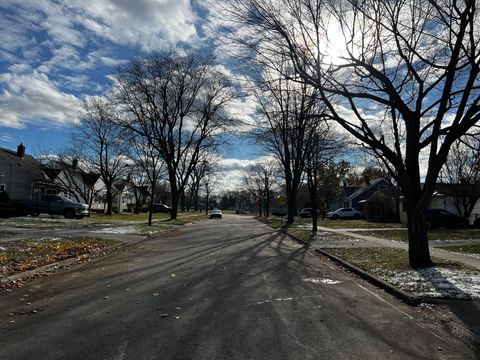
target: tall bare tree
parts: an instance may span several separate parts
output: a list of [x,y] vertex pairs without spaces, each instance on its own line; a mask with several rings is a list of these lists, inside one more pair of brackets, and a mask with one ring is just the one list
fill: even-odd
[[341,180],[344,176],[349,166],[346,162],[335,163],[333,159],[337,158],[346,151],[348,147],[345,136],[339,134],[331,129],[326,122],[318,124],[312,143],[307,152],[304,171],[306,182],[310,197],[310,202],[312,209],[312,232],[316,232],[318,227],[318,212],[325,214],[327,203],[337,197],[340,192]]
[[107,99],[100,97],[92,97],[85,101],[80,123],[76,124],[72,136],[72,145],[77,158],[83,159],[83,166],[87,167],[89,173],[99,173],[106,190],[107,215],[112,215],[112,205],[115,192],[113,187],[116,182],[125,179],[128,171],[126,158],[127,150],[127,145],[122,128],[115,124],[114,120],[115,112],[111,104]]
[[297,194],[301,183],[307,155],[314,143],[317,129],[320,123],[321,111],[315,90],[307,84],[293,81],[285,74],[292,70],[290,60],[280,56],[274,64],[276,66],[256,75],[257,97],[263,117],[257,129],[253,131],[253,135],[258,143],[268,154],[272,154],[280,164],[284,176],[287,201],[287,223],[293,223],[297,205]]
[[134,133],[135,134],[130,134],[130,144],[131,144],[129,153],[135,167],[140,170],[137,176],[144,179],[137,185],[147,185],[149,192],[149,213],[147,226],[152,226],[153,206],[157,188],[157,184],[164,174],[164,162],[157,150],[145,138]]
[[204,182],[218,171],[218,159],[216,154],[211,152],[204,152],[199,155],[199,160],[197,166],[195,166],[192,172],[191,179],[189,183],[189,187],[190,197],[193,202],[194,211],[199,211],[199,194],[202,182]]
[[[480,117],[480,97],[478,75],[480,70],[479,21],[476,2],[469,0],[401,0],[397,1],[383,0],[224,0],[222,18],[232,18],[236,27],[243,25],[236,40],[261,59],[266,67],[271,66],[271,58],[280,54],[290,57],[295,67],[295,72],[287,74],[314,87],[328,108],[330,120],[335,121],[373,151],[389,170],[401,188],[404,196],[408,219],[409,255],[410,266],[417,268],[432,265],[427,238],[425,209],[432,197],[438,175],[453,143],[477,123]],[[421,163],[421,156],[428,160]]]
[[146,58],[132,60],[129,65],[121,69],[115,77],[113,93],[122,112],[119,122],[124,127],[142,137],[157,151],[164,161],[170,184],[172,200],[171,218],[176,219],[180,196],[184,191],[199,160],[200,154],[208,149],[214,149],[218,144],[219,133],[226,127],[228,120],[225,107],[233,97],[233,91],[229,80],[214,68],[213,58],[198,51],[187,51],[183,54],[173,49],[164,53],[153,53]]

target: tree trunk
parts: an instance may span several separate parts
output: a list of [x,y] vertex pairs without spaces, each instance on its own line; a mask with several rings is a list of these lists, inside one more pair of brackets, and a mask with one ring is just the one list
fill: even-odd
[[155,182],[157,181],[152,181],[151,186],[151,194],[149,203],[149,207],[148,226],[152,226],[153,208],[154,201],[155,187]]
[[111,186],[107,185],[106,200],[107,204],[106,215],[112,215],[112,211],[113,205],[112,207],[113,199],[113,198]]
[[294,218],[296,210],[296,192],[292,191],[287,192],[287,223],[292,224],[294,223]]
[[412,268],[420,268],[429,267],[433,265],[430,255],[427,233],[427,225],[423,209],[420,211],[407,208],[408,226],[409,252],[409,263]]
[[199,186],[198,182],[195,186],[194,191],[194,208],[195,212],[198,212],[199,210]]
[[186,199],[185,192],[183,189],[180,195],[181,207],[181,211],[184,212],[186,211]]
[[174,191],[173,188],[171,192],[172,194],[172,208],[170,214],[170,220],[173,220],[177,218],[179,201],[179,194],[177,190],[175,189]]

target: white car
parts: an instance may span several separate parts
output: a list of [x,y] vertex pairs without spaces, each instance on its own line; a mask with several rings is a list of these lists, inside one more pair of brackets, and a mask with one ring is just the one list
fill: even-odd
[[222,216],[222,213],[220,209],[213,209],[210,214],[210,219],[216,218],[220,218],[221,220]]
[[363,216],[362,212],[353,208],[340,208],[332,212],[328,212],[326,215],[327,218],[334,220],[342,218],[346,218],[359,219],[363,217]]

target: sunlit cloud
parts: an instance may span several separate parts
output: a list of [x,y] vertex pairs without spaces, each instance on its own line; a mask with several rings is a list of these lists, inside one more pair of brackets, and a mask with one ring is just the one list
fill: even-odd
[[79,99],[72,95],[66,94],[58,90],[55,84],[51,81],[43,74],[35,73],[28,75],[22,75],[6,74],[0,75],[0,84],[4,89],[0,96],[0,106],[3,110],[0,114],[0,126],[15,128],[20,128],[24,127],[26,123],[39,124],[49,127],[54,127],[66,125],[67,123],[76,119],[81,106]]

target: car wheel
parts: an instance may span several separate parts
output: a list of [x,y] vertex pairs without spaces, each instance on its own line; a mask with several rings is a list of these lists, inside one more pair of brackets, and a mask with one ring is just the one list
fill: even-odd
[[336,220],[340,217],[336,214],[334,214],[333,216],[332,214],[332,219],[335,220]]
[[359,220],[360,219],[360,215],[358,214],[354,214],[353,218],[356,220]]
[[75,214],[73,210],[72,209],[68,209],[64,211],[64,217],[68,219],[73,219],[75,216]]

